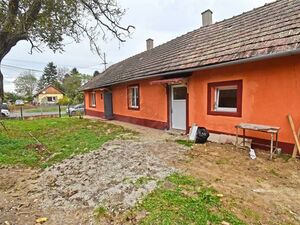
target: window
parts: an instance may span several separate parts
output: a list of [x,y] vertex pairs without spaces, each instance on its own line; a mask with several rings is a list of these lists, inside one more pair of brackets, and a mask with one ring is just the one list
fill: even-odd
[[139,100],[139,86],[137,85],[133,85],[128,87],[128,107],[131,109],[139,109],[140,105]]
[[241,117],[242,105],[242,80],[238,80],[236,81],[230,81],[211,83],[208,84],[208,114],[211,115],[215,115],[232,116]]
[[225,86],[223,87],[219,87],[215,88],[215,102],[214,109],[215,111],[232,112],[237,112],[237,86]]
[[50,96],[51,97],[47,97],[47,101],[50,102],[55,102],[56,101],[56,97]]
[[183,86],[181,87],[173,87],[173,100],[186,100],[187,92],[187,88]]
[[90,95],[90,106],[92,107],[96,107],[96,93],[95,92],[91,92]]

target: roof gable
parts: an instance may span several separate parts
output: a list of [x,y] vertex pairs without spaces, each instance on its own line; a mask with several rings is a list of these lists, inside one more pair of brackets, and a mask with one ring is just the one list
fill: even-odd
[[49,85],[47,86],[41,90],[36,93],[35,96],[36,96],[40,94],[63,94],[63,92],[59,89],[52,85]]
[[279,0],[231,18],[208,26],[202,27],[154,48],[136,55],[113,65],[100,75],[95,77],[81,88],[83,90],[106,86],[131,80],[141,78],[141,79],[171,71],[177,71],[192,68],[218,64],[250,58],[254,57],[263,56],[300,49],[300,0]]

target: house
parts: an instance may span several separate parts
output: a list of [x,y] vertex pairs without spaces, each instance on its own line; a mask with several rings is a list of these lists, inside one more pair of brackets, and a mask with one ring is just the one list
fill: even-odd
[[64,96],[64,93],[60,90],[54,86],[52,85],[48,85],[48,86],[37,92],[34,97],[35,97],[34,102],[38,104],[57,104],[59,100],[60,98],[61,100]]
[[[235,126],[241,122],[271,125],[281,127],[279,135],[279,145],[285,152],[292,152],[294,140],[287,118],[288,113],[293,115],[296,126],[300,125],[300,0],[278,0],[232,18],[212,24],[212,11],[208,10],[202,13],[203,24],[200,28],[154,48],[152,39],[147,40],[147,50],[141,53],[110,66],[106,71],[95,77],[80,89],[84,91],[86,111],[87,115],[119,120],[142,125],[159,129],[179,129],[188,131],[190,126],[194,124],[205,127],[211,132],[235,135]],[[269,136],[254,132],[248,132],[248,136],[262,143],[267,142]]]

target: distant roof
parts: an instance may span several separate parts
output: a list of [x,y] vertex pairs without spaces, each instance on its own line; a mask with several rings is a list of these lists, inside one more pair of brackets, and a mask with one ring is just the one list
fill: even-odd
[[104,72],[97,76],[81,87],[81,90],[85,90],[108,86],[114,84],[137,79],[141,79],[168,72],[200,67],[245,59],[253,57],[264,56],[300,49],[300,0],[278,0],[229,19],[207,26],[202,27],[154,48],[136,55],[111,66]]
[[64,92],[53,85],[49,85],[45,87],[37,92],[34,96],[37,96],[38,95],[44,91],[51,87],[55,89],[59,92],[63,94],[64,94]]

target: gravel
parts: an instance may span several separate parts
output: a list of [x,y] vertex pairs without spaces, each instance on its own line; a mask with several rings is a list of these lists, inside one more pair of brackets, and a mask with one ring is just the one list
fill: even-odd
[[63,161],[43,171],[38,179],[38,184],[35,197],[41,201],[41,207],[45,208],[50,207],[60,207],[67,209],[102,206],[111,211],[123,211],[134,206],[147,194],[155,189],[158,181],[177,171],[171,166],[166,164],[167,161],[171,162],[173,157],[186,150],[185,146],[180,146],[173,142],[159,141],[118,140],[107,143],[100,149],[87,154],[77,156]]

